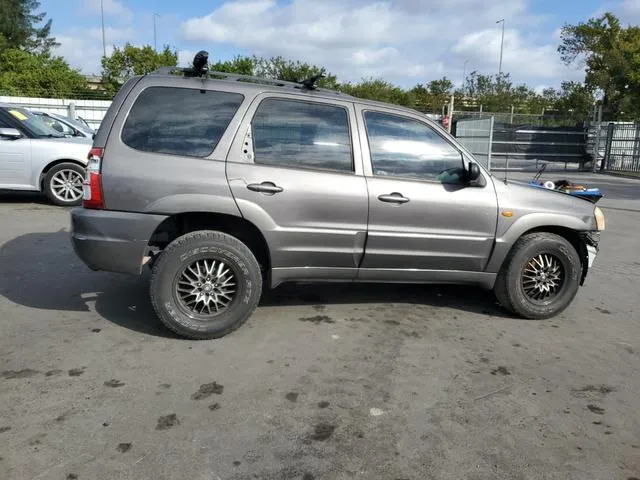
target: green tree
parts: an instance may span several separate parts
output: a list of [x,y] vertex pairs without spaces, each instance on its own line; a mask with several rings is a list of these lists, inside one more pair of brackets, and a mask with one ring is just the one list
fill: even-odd
[[226,61],[220,61],[210,65],[210,70],[214,71],[253,76],[255,67],[255,57],[251,57],[236,56],[232,60]]
[[392,84],[381,79],[364,79],[357,83],[345,83],[340,85],[339,89],[345,93],[361,98],[386,102],[411,107],[415,106],[415,96],[410,92],[408,92]]
[[569,81],[566,81],[562,83],[560,93],[555,105],[555,109],[562,112],[570,112],[573,117],[584,119],[589,118],[593,110],[593,106],[595,101],[592,88],[582,83]]
[[46,13],[36,13],[40,6],[40,2],[36,0],[0,0],[0,52],[9,49],[23,49],[35,53],[48,53],[52,47],[57,46],[56,39],[50,36],[52,20],[46,21],[42,26],[38,27],[45,19]]
[[325,77],[321,79],[316,83],[320,87],[335,89],[338,85],[336,76],[328,72],[325,67],[310,64],[298,61],[288,60],[280,56],[268,58],[253,57],[254,67],[254,75],[262,77],[286,81],[299,82],[316,75],[322,74]]
[[608,12],[599,17],[590,19],[586,22],[571,25],[565,24],[561,32],[561,43],[558,50],[563,61],[567,64],[579,63],[584,65],[586,69],[585,85],[593,90],[598,89],[603,93],[603,109],[606,116],[611,119],[640,119],[640,27],[636,26],[622,27],[620,20],[613,14]]
[[454,86],[453,82],[446,77],[439,79],[430,81],[427,85],[428,95],[426,104],[431,112],[439,112],[444,104],[448,104],[450,97],[453,92]]
[[267,58],[254,56],[250,57],[246,56],[236,56],[232,60],[224,61],[219,61],[210,64],[210,70],[223,72],[240,74],[285,81],[299,82],[314,75],[321,74],[326,76],[317,82],[318,86],[326,88],[336,89],[338,87],[336,76],[330,73],[323,67],[298,61],[288,60],[280,56]]
[[0,52],[0,92],[8,95],[46,97],[53,98],[72,98],[83,95],[86,91],[86,78],[77,71],[70,68],[62,57],[51,56],[49,52],[35,54],[19,49],[6,49]]
[[153,47],[146,45],[142,47],[137,47],[128,43],[122,48],[115,48],[112,54],[108,57],[103,57],[102,62],[102,74],[107,87],[111,92],[115,91],[129,78],[136,75],[143,75],[165,66],[176,66],[178,59],[177,52],[172,50],[167,46],[160,52],[156,52]]

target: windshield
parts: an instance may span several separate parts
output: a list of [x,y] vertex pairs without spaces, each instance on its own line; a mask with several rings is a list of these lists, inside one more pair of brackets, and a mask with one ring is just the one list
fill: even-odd
[[78,117],[75,121],[84,126],[85,130],[90,131],[88,132],[93,132],[94,130],[86,121],[86,120],[81,117]]
[[65,135],[50,127],[37,116],[22,108],[8,108],[7,112],[20,122],[22,126],[37,137],[50,137],[61,138]]
[[52,117],[55,118],[68,124],[79,130],[81,130],[87,132],[91,132],[91,129],[84,123],[78,120],[66,116],[57,115]]

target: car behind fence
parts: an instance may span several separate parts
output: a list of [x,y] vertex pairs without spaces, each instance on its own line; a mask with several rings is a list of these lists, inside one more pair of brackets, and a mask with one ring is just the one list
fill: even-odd
[[490,170],[517,169],[537,169],[541,162],[549,163],[568,168],[593,171],[630,173],[640,173],[640,123],[625,122],[591,123],[584,128],[567,126],[559,127],[524,125],[517,125],[497,121],[505,115],[485,118],[463,118],[456,121],[453,130],[456,137]]
[[516,169],[521,170],[537,168],[540,162],[550,162],[565,168],[582,168],[589,159],[586,148],[587,144],[587,132],[586,128],[565,126],[560,127],[511,124],[498,121],[495,117],[481,119],[465,118],[457,121],[454,128],[454,134],[473,154],[482,163],[490,170]]
[[111,103],[110,100],[63,99],[42,98],[34,97],[0,96],[0,103],[12,105],[30,110],[67,116],[71,118],[81,118],[87,122],[91,128],[97,129],[105,115]]

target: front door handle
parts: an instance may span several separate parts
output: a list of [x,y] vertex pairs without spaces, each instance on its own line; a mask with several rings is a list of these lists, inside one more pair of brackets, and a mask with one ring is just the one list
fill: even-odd
[[390,203],[402,204],[406,203],[410,201],[409,198],[404,197],[401,193],[395,192],[394,192],[390,194],[382,195],[378,196],[378,199],[383,202]]
[[283,188],[276,185],[272,182],[264,181],[266,182],[248,184],[246,189],[253,191],[272,195],[283,191]]

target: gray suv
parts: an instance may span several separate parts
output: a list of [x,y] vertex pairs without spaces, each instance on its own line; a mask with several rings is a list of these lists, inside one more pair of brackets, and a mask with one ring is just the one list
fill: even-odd
[[294,83],[188,69],[179,72],[166,70],[130,79],[118,93],[94,139],[85,181],[83,207],[72,211],[72,241],[77,255],[92,269],[139,275],[145,266],[151,267],[150,298],[161,322],[181,336],[200,339],[221,337],[242,325],[258,305],[263,287],[298,281],[444,283],[472,284],[494,291],[500,303],[510,311],[532,320],[555,316],[571,303],[595,258],[605,217],[592,203],[561,193],[494,179],[457,141],[424,115],[406,108],[356,98],[315,87],[314,80]]

